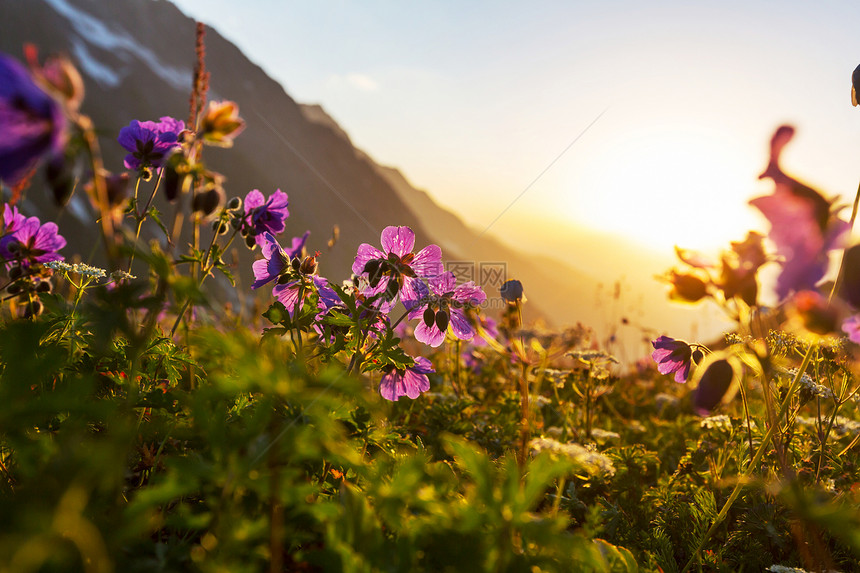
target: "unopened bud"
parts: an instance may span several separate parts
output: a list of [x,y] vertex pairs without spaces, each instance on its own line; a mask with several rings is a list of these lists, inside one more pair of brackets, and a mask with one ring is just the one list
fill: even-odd
[[238,116],[238,106],[235,102],[229,101],[218,102],[210,101],[202,120],[201,129],[204,143],[221,147],[231,147],[235,138],[244,130],[245,122]]
[[429,306],[425,310],[423,314],[423,321],[425,325],[429,328],[434,324],[435,320],[435,313]]
[[317,261],[315,256],[306,256],[302,262],[299,270],[302,274],[307,275],[311,275],[316,273],[317,267]]
[[510,303],[515,303],[518,301],[524,301],[524,292],[522,283],[517,280],[507,280],[500,288],[500,293],[503,299]]
[[696,302],[707,296],[707,284],[698,276],[691,274],[682,274],[675,271],[672,271],[669,281],[672,285],[672,290],[669,296],[674,300],[679,300],[687,302]]
[[44,309],[43,305],[40,300],[36,299],[31,301],[27,306],[24,314],[24,318],[29,318],[36,317],[41,315]]
[[195,212],[201,213],[205,217],[209,217],[219,208],[223,201],[223,192],[218,188],[213,188],[197,193],[194,197],[192,208]]
[[449,316],[447,311],[441,309],[435,313],[435,321],[436,325],[441,332],[446,332],[449,324]]
[[[8,273],[10,280],[16,280],[20,278],[24,275],[24,271],[22,267],[15,265],[9,269]],[[13,244],[17,244],[17,242]]]
[[700,380],[695,392],[693,399],[694,407],[701,412],[710,412],[720,403],[728,390],[734,377],[734,371],[730,362],[724,358],[716,361],[709,365]]
[[241,209],[243,204],[241,197],[232,197],[227,204],[227,210],[232,211],[237,211]]

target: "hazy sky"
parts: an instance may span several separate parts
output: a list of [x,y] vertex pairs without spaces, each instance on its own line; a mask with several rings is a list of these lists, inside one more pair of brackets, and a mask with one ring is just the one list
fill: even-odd
[[413,183],[463,215],[474,226],[482,230],[522,194],[491,230],[502,234],[538,214],[622,233],[667,250],[673,244],[712,247],[741,237],[750,225],[767,230],[745,202],[770,188],[755,179],[764,166],[767,141],[779,123],[794,123],[798,134],[786,154],[785,165],[799,178],[852,201],[860,173],[860,108],[850,106],[850,75],[860,61],[860,2],[768,2],[620,1],[555,2],[445,1],[417,3],[388,1],[174,0],[184,12],[213,26],[277,79],[298,102],[322,104],[359,146],[381,163],[399,167]]

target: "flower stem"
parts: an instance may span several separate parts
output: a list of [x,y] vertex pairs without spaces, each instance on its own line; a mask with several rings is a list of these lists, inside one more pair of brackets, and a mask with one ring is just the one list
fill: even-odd
[[749,476],[759,462],[770,445],[772,439],[778,428],[780,419],[788,412],[791,401],[799,386],[803,375],[811,360],[813,354],[817,348],[817,344],[811,344],[808,349],[787,393],[773,422],[768,429],[753,459],[749,465],[741,474],[732,492],[719,513],[710,527],[700,539],[690,559],[680,573],[686,573],[700,557],[700,553],[707,541],[726,517],[731,507],[739,495]]

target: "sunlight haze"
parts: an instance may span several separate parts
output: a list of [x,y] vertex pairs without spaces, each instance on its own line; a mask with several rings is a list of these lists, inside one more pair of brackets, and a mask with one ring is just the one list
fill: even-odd
[[797,135],[786,155],[786,167],[799,178],[821,187],[826,195],[842,194],[849,202],[856,188],[860,111],[849,104],[850,76],[860,56],[855,23],[860,21],[860,6],[856,2],[806,3],[725,2],[685,3],[677,1],[642,4],[626,1],[562,3],[444,2],[417,5],[388,2],[276,2],[272,0],[175,0],[180,9],[217,29],[283,84],[292,97],[303,103],[320,103],[350,135],[356,145],[384,164],[398,167],[417,185],[478,229],[504,236],[513,218],[545,215],[613,233],[670,253],[673,245],[713,249],[743,237],[750,226],[766,232],[766,227],[745,202],[770,188],[756,178],[765,165],[767,144],[775,127],[786,122],[796,125]]

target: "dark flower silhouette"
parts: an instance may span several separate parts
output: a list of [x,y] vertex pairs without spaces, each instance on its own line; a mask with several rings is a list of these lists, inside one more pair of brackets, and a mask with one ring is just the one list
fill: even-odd
[[18,184],[36,164],[42,156],[49,152],[60,153],[65,141],[65,117],[61,104],[39,87],[22,64],[0,53],[0,180],[10,185]]

